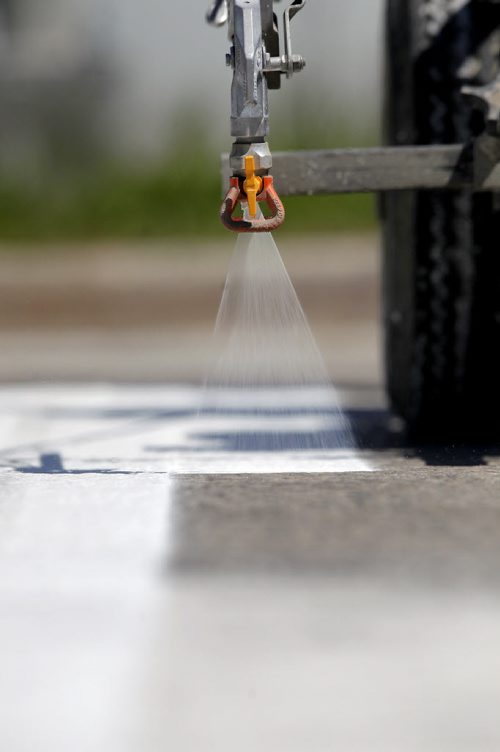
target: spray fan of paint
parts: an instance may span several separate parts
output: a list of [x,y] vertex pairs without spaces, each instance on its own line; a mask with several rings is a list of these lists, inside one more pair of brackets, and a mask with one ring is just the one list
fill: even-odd
[[215,329],[213,362],[207,378],[202,413],[207,422],[205,434],[221,451],[271,453],[321,453],[325,458],[328,452],[353,449],[353,437],[348,423],[341,411],[338,398],[296,293],[271,233],[240,235],[230,264]]

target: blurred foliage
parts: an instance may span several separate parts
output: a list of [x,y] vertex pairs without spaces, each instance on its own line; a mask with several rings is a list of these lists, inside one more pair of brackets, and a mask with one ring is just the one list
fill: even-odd
[[[221,192],[217,155],[205,147],[192,148],[194,144],[203,144],[202,127],[203,115],[191,112],[189,117],[182,117],[179,122],[191,124],[187,129],[179,128],[173,145],[163,161],[148,169],[105,163],[86,172],[71,173],[60,171],[57,178],[53,172],[37,180],[4,180],[0,184],[0,241],[47,241],[107,238],[138,238],[206,236],[220,236],[223,232],[218,216]],[[297,197],[285,199],[288,217],[282,232],[326,232],[372,229],[375,225],[375,199],[368,195]],[[374,128],[354,131],[351,126],[328,118],[312,120],[304,115],[310,108],[298,107],[297,117],[279,119],[273,131],[272,147],[277,150],[286,149],[370,145],[377,141]]]

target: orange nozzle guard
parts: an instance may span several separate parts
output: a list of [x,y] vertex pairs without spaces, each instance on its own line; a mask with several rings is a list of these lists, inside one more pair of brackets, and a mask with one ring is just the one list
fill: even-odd
[[234,175],[230,180],[230,186],[221,207],[221,219],[225,227],[230,230],[238,233],[263,232],[271,232],[277,229],[283,224],[285,217],[285,209],[274,187],[272,176],[265,176],[262,180],[263,187],[256,197],[256,202],[265,202],[270,212],[270,216],[253,218],[237,217],[233,216],[237,206],[245,197],[243,190],[243,181]]

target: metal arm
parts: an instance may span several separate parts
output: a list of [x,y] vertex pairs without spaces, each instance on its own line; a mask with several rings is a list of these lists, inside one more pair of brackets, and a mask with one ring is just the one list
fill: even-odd
[[[207,20],[214,25],[223,25],[227,20],[230,40],[232,44],[230,52],[226,57],[227,63],[233,70],[233,80],[231,90],[231,134],[235,138],[230,157],[231,176],[239,181],[240,194],[236,202],[225,202],[225,206],[235,207],[238,202],[246,201],[244,186],[249,177],[247,167],[251,157],[255,175],[260,178],[268,177],[272,166],[272,157],[267,141],[269,130],[269,107],[268,88],[279,88],[281,75],[286,74],[288,78],[295,72],[303,69],[305,62],[301,56],[292,54],[290,26],[290,21],[304,6],[306,0],[294,0],[284,12],[285,54],[281,56],[277,23],[272,0],[215,0],[207,13]],[[268,229],[265,223],[255,221],[255,227],[250,219],[251,228],[243,231],[264,231]],[[223,223],[243,232],[242,223],[235,225],[232,220]],[[272,193],[270,179],[266,183],[268,193]],[[280,205],[278,213],[282,220],[285,216]],[[234,179],[229,190],[234,194]]]
[[269,115],[267,82],[264,75],[265,50],[263,36],[260,0],[234,0],[230,17],[230,34],[233,44],[228,60],[234,71],[231,93],[231,133],[237,140],[258,141],[265,139],[269,131]]

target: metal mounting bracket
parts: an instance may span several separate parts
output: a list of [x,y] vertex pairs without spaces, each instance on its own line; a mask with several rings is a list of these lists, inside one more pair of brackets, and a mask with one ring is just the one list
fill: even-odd
[[284,73],[288,78],[292,77],[294,73],[304,69],[306,63],[304,59],[301,55],[293,54],[292,49],[291,21],[297,14],[297,13],[305,7],[306,0],[294,0],[286,9],[284,13],[284,41],[285,53],[281,56],[273,56],[267,51],[266,57],[265,70],[266,74],[279,73]]
[[[374,148],[284,152],[273,152],[273,174],[279,195],[289,196],[415,190],[468,190],[474,192],[500,191],[500,140],[485,135],[470,144]],[[227,154],[222,156],[223,185],[227,185],[227,178],[230,173]]]

